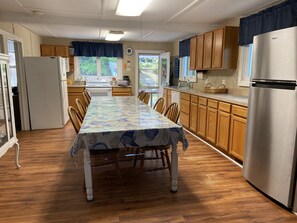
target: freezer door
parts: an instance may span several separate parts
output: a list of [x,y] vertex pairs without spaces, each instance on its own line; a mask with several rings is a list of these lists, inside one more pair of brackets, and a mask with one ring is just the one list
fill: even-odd
[[259,189],[276,200],[288,207],[292,207],[295,178],[296,162],[296,147],[297,105],[297,90],[286,90],[274,88],[251,87],[248,108],[247,133],[246,138],[243,171],[244,177],[251,183]]
[[253,56],[252,61],[252,79],[261,79],[284,80],[297,80],[297,40],[297,27],[293,27],[289,28],[271,32],[254,37]]

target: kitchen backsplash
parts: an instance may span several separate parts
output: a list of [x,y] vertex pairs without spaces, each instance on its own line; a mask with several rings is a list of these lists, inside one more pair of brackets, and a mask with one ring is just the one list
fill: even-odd
[[249,92],[249,88],[247,87],[239,87],[238,84],[238,71],[236,70],[210,70],[203,74],[203,79],[197,79],[197,82],[193,84],[193,89],[203,90],[207,79],[207,82],[212,84],[213,86],[217,86],[221,85],[223,80],[225,81],[225,85],[228,89],[228,93],[234,94],[235,95],[239,95],[248,96]]

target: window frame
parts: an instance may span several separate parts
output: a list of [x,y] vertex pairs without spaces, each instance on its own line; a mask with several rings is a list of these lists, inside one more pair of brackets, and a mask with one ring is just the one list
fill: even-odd
[[[111,81],[112,78],[121,79],[123,78],[122,69],[123,59],[118,57],[117,60],[117,76],[101,76],[101,57],[97,57],[96,59],[97,71],[97,75],[91,77],[99,77],[103,79],[107,79],[107,81]],[[85,76],[80,75],[80,65],[79,58],[81,57],[75,56],[74,59],[74,65],[75,69],[74,74],[75,81],[85,81]]]
[[[197,74],[195,70],[191,70],[189,69],[190,65],[190,57],[188,56],[183,57],[179,58],[179,81],[185,81],[196,82],[197,80]],[[184,71],[184,59],[187,58],[187,69],[188,70]],[[194,73],[194,75],[190,75],[190,73]]]
[[239,57],[238,76],[238,86],[243,87],[249,87],[250,83],[251,74],[252,60],[252,56],[253,44],[248,44],[250,45],[240,46],[239,49]]

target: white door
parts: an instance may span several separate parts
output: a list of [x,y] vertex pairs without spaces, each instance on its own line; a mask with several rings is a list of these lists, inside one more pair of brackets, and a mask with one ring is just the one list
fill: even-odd
[[160,67],[159,76],[160,80],[159,82],[161,87],[164,86],[169,86],[170,82],[170,52],[165,52],[167,53],[161,53],[160,56],[160,64],[159,69]]

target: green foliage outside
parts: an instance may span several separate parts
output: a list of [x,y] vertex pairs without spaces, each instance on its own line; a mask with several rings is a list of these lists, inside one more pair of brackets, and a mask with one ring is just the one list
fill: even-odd
[[81,57],[79,58],[80,62],[80,75],[83,76],[96,76],[97,74],[97,70],[96,57]]
[[[79,58],[80,62],[80,75],[83,76],[97,76],[97,57],[81,57]],[[101,76],[115,76],[117,75],[116,70],[117,72],[117,58],[115,57],[102,57],[100,58],[101,72]]]
[[152,70],[153,72],[158,73],[159,67],[159,56],[155,56],[150,55],[146,56],[139,56],[139,69],[144,70],[149,69],[147,70]]

